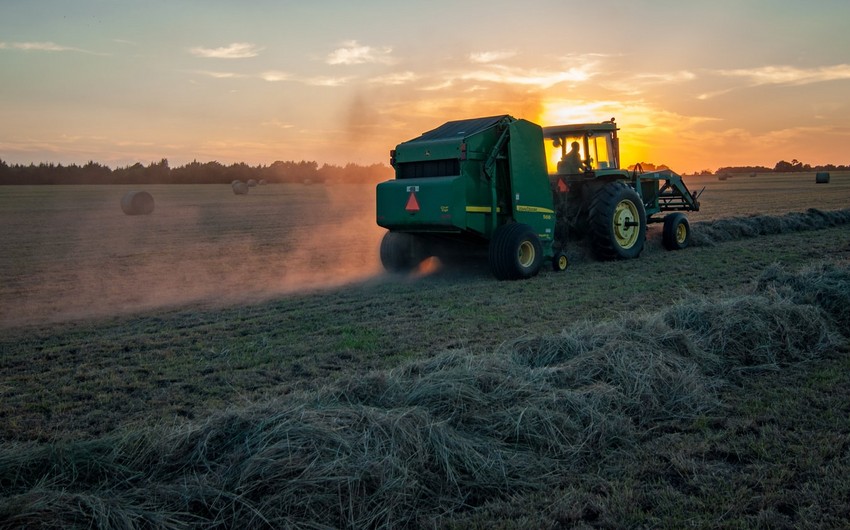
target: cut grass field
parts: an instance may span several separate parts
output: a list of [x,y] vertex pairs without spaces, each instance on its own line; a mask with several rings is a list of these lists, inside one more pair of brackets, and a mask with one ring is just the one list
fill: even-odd
[[[709,242],[681,252],[662,252],[656,228],[641,259],[607,264],[580,259],[565,273],[546,272],[527,282],[495,282],[481,265],[411,277],[370,276],[343,287],[240,303],[192,299],[175,307],[57,322],[7,325],[0,331],[1,417],[0,528],[37,527],[442,527],[446,528],[667,527],[846,527],[850,522],[850,409],[845,395],[849,385],[850,231],[845,212],[804,212],[818,205],[815,197],[797,213],[759,218],[781,229],[772,234],[727,229],[748,225],[748,218],[696,221],[693,230],[715,234]],[[817,190],[846,209],[848,196]],[[837,219],[835,227],[819,223],[824,214]]]

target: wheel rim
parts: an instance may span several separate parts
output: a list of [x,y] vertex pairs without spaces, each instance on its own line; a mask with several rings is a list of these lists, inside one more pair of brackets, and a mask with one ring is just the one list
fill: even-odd
[[613,227],[615,239],[619,246],[625,249],[631,248],[637,242],[640,230],[640,223],[637,208],[633,202],[629,200],[622,200],[617,205],[614,211],[613,220]]
[[520,245],[518,251],[518,258],[520,265],[524,268],[530,267],[534,262],[536,251],[535,253],[534,245],[529,241],[523,241]]
[[680,244],[684,243],[687,237],[687,228],[684,223],[680,223],[677,227],[675,237],[676,237],[676,241]]
[[568,264],[567,261],[568,261],[566,256],[562,255],[558,257],[558,261],[557,262],[559,270],[564,270],[566,269]]

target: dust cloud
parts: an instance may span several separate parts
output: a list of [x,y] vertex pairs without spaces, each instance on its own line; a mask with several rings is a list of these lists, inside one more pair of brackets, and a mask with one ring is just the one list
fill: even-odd
[[3,255],[0,260],[0,328],[141,313],[162,308],[177,308],[190,305],[219,306],[253,303],[288,294],[326,289],[382,275],[378,249],[384,230],[376,225],[374,185],[270,185],[253,188],[247,196],[235,196],[228,185],[166,186],[144,186],[156,199],[156,210],[148,216],[124,216],[118,204],[128,188],[121,186],[62,186],[49,201],[35,201],[28,207],[1,210]]

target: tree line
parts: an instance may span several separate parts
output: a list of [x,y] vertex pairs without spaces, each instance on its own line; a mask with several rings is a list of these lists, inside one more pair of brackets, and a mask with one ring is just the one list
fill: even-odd
[[837,165],[833,164],[817,165],[812,165],[793,159],[789,162],[784,160],[777,162],[773,168],[762,166],[736,166],[720,167],[713,173],[708,170],[699,173],[709,175],[713,174],[736,173],[768,173],[773,172],[780,173],[834,171],[850,171],[850,165]]
[[73,164],[69,165],[46,163],[23,165],[9,165],[0,158],[0,185],[14,184],[201,184],[230,183],[235,180],[264,180],[269,183],[371,183],[391,179],[394,174],[392,168],[383,164],[361,165],[350,163],[343,166],[325,164],[321,166],[315,161],[276,161],[269,165],[251,166],[243,162],[225,165],[215,161],[203,163],[196,161],[174,168],[170,167],[168,160],[163,158],[146,166],[140,163],[114,169],[93,161],[80,165]]
[[[374,183],[394,178],[393,168],[383,164],[361,165],[350,163],[343,166],[325,164],[321,166],[315,161],[276,161],[269,165],[250,166],[246,163],[222,164],[216,161],[202,163],[195,161],[182,166],[171,168],[167,159],[163,158],[158,162],[152,162],[146,166],[140,163],[114,169],[91,160],[82,166],[74,164],[68,165],[49,163],[22,165],[9,165],[0,158],[0,185],[19,184],[202,184],[229,183],[235,180],[264,180],[270,183]],[[695,174],[702,175],[729,173],[809,172],[814,171],[850,171],[850,165],[838,165],[830,164],[813,166],[794,159],[790,162],[781,159],[773,168],[762,166],[732,166],[719,168],[715,171],[706,169]],[[668,169],[667,165],[643,162],[627,167],[631,171],[638,165],[645,171]]]

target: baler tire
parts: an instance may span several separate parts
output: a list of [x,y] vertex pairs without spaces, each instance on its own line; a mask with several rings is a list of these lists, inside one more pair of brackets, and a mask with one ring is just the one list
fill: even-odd
[[380,258],[383,266],[388,272],[395,273],[406,273],[411,271],[419,265],[424,258],[421,251],[419,243],[414,235],[406,233],[389,231],[383,236],[380,247]]
[[680,212],[675,212],[664,216],[662,236],[662,243],[666,250],[681,250],[686,248],[690,245],[691,239],[691,230],[686,216]]
[[533,277],[539,272],[543,259],[543,249],[539,238],[530,226],[522,223],[509,223],[496,228],[489,245],[489,262],[492,274],[499,280],[508,280],[527,279]]
[[593,251],[598,260],[630,259],[639,257],[643,249],[646,236],[646,215],[644,206],[636,191],[622,181],[616,181],[606,184],[596,192],[591,200],[589,210],[589,227]]

